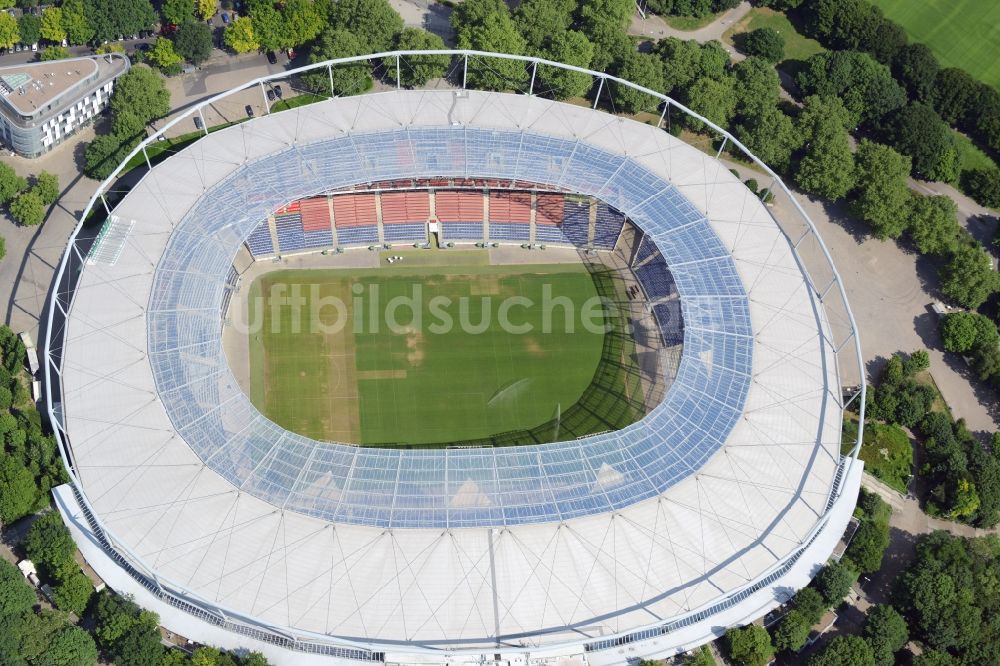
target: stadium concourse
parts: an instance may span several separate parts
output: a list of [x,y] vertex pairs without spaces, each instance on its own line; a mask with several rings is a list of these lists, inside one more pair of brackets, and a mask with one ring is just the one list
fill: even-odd
[[[853,510],[862,464],[841,454],[842,382],[832,321],[790,242],[763,203],[717,160],[653,126],[533,96],[478,91],[422,90],[372,93],[303,106],[216,131],[156,166],[118,203],[86,260],[72,245],[60,273],[76,276],[65,318],[48,341],[59,374],[51,411],[74,482],[57,490],[57,502],[87,560],[111,586],[159,613],[164,626],[195,640],[228,647],[260,649],[281,664],[375,661],[409,663],[556,662],[620,663],[627,658],[670,655],[711,640],[727,627],[760,616],[808,582],[836,545]],[[360,184],[396,179],[476,177],[541,183],[604,201],[643,230],[668,265],[681,298],[685,328],[681,364],[664,400],[633,426],[575,441],[519,447],[433,450],[372,449],[310,440],[267,421],[237,386],[220,345],[221,313],[233,258],[260,223],[292,203]]]

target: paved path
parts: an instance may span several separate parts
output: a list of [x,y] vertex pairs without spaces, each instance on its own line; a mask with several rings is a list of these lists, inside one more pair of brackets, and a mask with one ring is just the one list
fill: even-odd
[[650,14],[644,19],[637,13],[633,15],[629,29],[629,34],[657,39],[665,37],[675,37],[686,40],[696,40],[700,42],[715,40],[721,41],[723,33],[740,20],[753,8],[749,2],[745,1],[736,7],[722,14],[713,22],[699,29],[690,31],[679,30],[670,26],[661,17]]

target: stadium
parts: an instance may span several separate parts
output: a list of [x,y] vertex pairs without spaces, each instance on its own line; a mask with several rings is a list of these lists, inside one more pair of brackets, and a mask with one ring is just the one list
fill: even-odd
[[[381,662],[400,663],[611,663],[682,653],[767,612],[805,585],[830,556],[848,525],[860,482],[857,442],[840,441],[844,409],[864,406],[864,375],[853,317],[832,261],[808,218],[777,176],[724,131],[665,96],[604,74],[525,57],[452,50],[456,85],[379,91],[281,110],[213,131],[154,166],[145,140],[93,196],[62,260],[50,304],[45,362],[50,415],[72,482],[55,490],[57,504],[86,559],[110,586],[160,614],[162,626],[194,641],[235,649],[259,649],[279,663]],[[478,332],[452,328],[438,340],[413,323],[426,304],[412,306],[406,327],[385,331],[358,313],[378,310],[374,286],[398,297],[420,287],[432,298],[472,299],[480,321],[505,299],[544,300],[546,286],[573,314],[597,297],[599,333],[572,332],[569,314],[542,337],[489,326]],[[649,96],[659,119],[645,123],[533,93],[539,65],[593,76],[598,95],[626,85]],[[493,58],[521,60],[532,74],[530,87],[512,94],[467,89],[462,73]],[[718,136],[706,151],[664,131],[672,115],[692,115]],[[766,202],[740,181],[722,160],[727,145],[770,181]],[[393,52],[310,65],[283,78],[377,58],[402,67],[417,52]],[[157,133],[265,84],[262,78],[194,106]],[[126,162],[144,156],[148,171],[125,192],[111,189]],[[339,295],[356,327],[333,326],[316,304]],[[300,331],[291,305],[301,292],[306,322],[325,329]],[[516,323],[542,325],[525,306]]]

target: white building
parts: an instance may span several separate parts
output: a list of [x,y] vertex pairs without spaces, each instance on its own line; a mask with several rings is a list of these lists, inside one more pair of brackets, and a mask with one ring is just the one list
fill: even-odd
[[15,152],[25,157],[37,157],[47,152],[92,120],[108,105],[115,79],[129,69],[130,61],[122,54],[107,55],[30,63],[0,68],[0,141]]

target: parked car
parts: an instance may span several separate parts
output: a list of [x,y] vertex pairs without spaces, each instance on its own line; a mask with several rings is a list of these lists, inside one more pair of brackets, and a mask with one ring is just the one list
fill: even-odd
[[248,105],[245,106],[245,110],[248,117],[249,118],[253,118],[255,115],[254,111],[252,106],[248,104]]
[[205,129],[202,120],[200,116],[195,116],[194,119],[194,123],[196,127],[196,129],[201,130]]
[[281,86],[277,84],[274,88],[274,92],[277,97],[279,99],[283,97],[283,91]]
[[269,102],[273,102],[275,99],[275,93],[273,89],[268,89],[266,92],[266,97]]
[[32,52],[37,52],[38,50],[38,43],[36,42],[31,45],[31,48]]
[[66,38],[64,38],[63,40],[62,38],[61,46],[64,48],[68,47],[68,42]]
[[230,19],[228,13],[224,12],[223,11],[221,15],[223,23],[228,25],[230,23]]
[[266,55],[267,55],[267,59],[269,63],[273,65],[277,63],[277,59],[276,54],[272,51],[268,51]]

